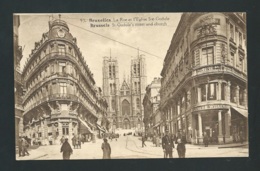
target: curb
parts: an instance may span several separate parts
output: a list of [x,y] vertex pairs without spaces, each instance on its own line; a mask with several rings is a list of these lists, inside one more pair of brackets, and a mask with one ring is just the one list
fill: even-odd
[[242,144],[240,145],[229,146],[217,147],[220,148],[233,148],[246,146],[249,144]]
[[49,154],[44,154],[42,155],[41,155],[31,159],[29,160],[35,160],[48,155]]

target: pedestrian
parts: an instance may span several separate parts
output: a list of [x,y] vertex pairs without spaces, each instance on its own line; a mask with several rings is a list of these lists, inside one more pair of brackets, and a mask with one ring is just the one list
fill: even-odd
[[18,143],[18,147],[19,157],[23,157],[24,155],[22,144],[22,140],[23,142],[22,137],[19,137]]
[[25,156],[25,152],[27,156],[28,155],[29,157],[30,153],[29,155],[27,148],[28,150],[29,145],[27,141],[23,138],[22,141],[22,148],[23,154],[21,155]]
[[203,140],[205,147],[208,147],[209,142],[209,138],[207,134],[207,132],[204,132]]
[[108,143],[106,138],[105,138],[103,143],[102,144],[101,148],[103,151],[103,159],[110,159],[111,157],[111,148],[109,143]]
[[61,151],[63,154],[63,160],[69,160],[70,159],[70,155],[74,152],[73,151],[68,141],[68,138],[65,138],[65,140],[61,147],[60,153]]
[[177,136],[176,139],[176,144],[178,144],[177,146],[177,150],[179,158],[185,158],[186,149],[185,145],[186,143],[186,139],[185,134],[180,131],[179,131]]
[[162,146],[164,153],[164,158],[167,158],[169,155],[169,158],[172,158],[173,157],[172,154],[174,146],[174,144],[171,136],[169,136],[169,130],[167,129],[166,128],[165,133],[166,134],[163,138],[162,136]]
[[62,145],[63,144],[65,140],[64,136],[62,136],[62,138],[60,140],[60,145]]
[[144,134],[142,137],[142,147],[146,146],[145,142],[146,138]]
[[77,144],[80,149],[81,149],[81,138],[80,134],[77,138]]
[[240,139],[240,143],[243,144],[244,139],[243,132],[241,130],[239,134]]
[[74,135],[72,139],[72,144],[75,150],[76,144],[76,136]]

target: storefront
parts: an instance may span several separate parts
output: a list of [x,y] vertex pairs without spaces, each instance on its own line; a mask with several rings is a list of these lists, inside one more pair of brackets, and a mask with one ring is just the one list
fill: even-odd
[[231,125],[232,125],[231,129],[231,133],[233,141],[233,142],[237,142],[246,141],[248,140],[248,124],[247,126],[248,120],[248,114],[247,110],[235,107],[232,107],[231,110]]

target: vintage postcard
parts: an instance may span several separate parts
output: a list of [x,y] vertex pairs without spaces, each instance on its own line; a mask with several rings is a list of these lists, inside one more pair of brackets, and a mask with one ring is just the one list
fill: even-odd
[[248,135],[247,44],[246,13],[240,12],[219,12],[205,13],[184,12],[186,13],[67,13],[56,14],[18,13],[13,14],[14,49],[15,115],[16,160],[50,160],[103,159],[176,158],[244,157],[248,157]]

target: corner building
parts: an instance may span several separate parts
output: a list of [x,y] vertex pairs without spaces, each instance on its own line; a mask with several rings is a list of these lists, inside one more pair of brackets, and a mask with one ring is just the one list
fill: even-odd
[[19,136],[22,136],[23,134],[23,114],[24,110],[22,105],[23,85],[23,81],[21,76],[20,67],[20,61],[22,58],[22,48],[23,47],[19,46],[19,34],[18,30],[20,25],[20,16],[18,15],[14,15],[13,21],[14,31],[14,75],[14,79],[15,105],[15,135],[16,141],[15,143],[17,147],[18,145]]
[[139,56],[135,59],[131,59],[131,70],[130,68],[131,76],[127,81],[125,77],[121,85],[119,83],[119,71],[118,62],[116,58],[104,57],[103,64],[103,95],[108,103],[108,117],[110,121],[112,132],[117,128],[130,129],[134,128],[140,131],[143,129],[143,120],[144,112],[142,104],[145,95],[146,79],[146,69],[145,58]]
[[93,138],[95,134],[95,130],[103,128],[96,123],[106,116],[107,103],[101,96],[101,89],[96,87],[93,75],[89,69],[77,45],[77,39],[73,37],[69,31],[69,28],[65,21],[59,20],[49,21],[49,31],[42,34],[42,38],[39,42],[35,42],[35,47],[29,57],[23,71],[22,75],[24,79],[24,85],[27,91],[23,98],[24,114],[25,134],[34,141],[42,144],[55,143],[59,143],[60,138],[63,136],[71,139],[73,135],[84,134]]
[[164,65],[161,74],[162,78],[161,99],[160,109],[166,119],[165,124],[172,133],[176,134],[179,129],[185,132],[187,140],[194,144],[199,144],[203,143],[203,135],[208,134],[211,143],[219,143],[238,142],[242,136],[245,141],[248,137],[247,76],[246,34],[246,20],[245,13],[184,13],[174,34],[168,51],[164,61]]

